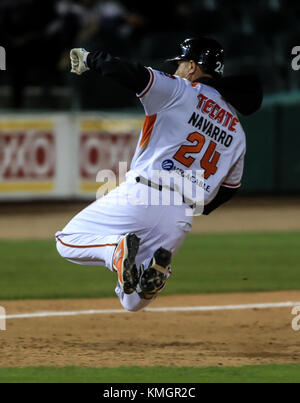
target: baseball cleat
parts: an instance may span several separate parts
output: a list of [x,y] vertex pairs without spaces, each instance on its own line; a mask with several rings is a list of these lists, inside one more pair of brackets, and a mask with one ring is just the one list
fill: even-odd
[[119,284],[122,290],[126,294],[131,294],[136,288],[137,283],[139,278],[137,269],[135,263],[135,258],[138,252],[140,239],[133,233],[127,233],[120,241],[115,250],[113,257],[113,269],[117,272]]
[[136,291],[141,298],[147,299],[151,299],[155,297],[158,292],[162,290],[165,286],[168,278],[171,273],[170,265],[171,259],[171,252],[161,247],[155,252],[153,257],[148,268],[145,271],[143,265],[141,265],[139,279],[138,283],[136,287]]

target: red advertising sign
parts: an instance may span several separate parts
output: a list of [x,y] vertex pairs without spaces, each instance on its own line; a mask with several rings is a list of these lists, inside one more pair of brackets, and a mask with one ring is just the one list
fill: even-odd
[[55,174],[55,139],[54,134],[50,132],[32,131],[22,131],[10,132],[0,131],[0,181],[11,180],[41,180],[54,178]]
[[79,156],[80,162],[80,175],[81,179],[95,181],[98,171],[104,169],[112,170],[116,175],[118,172],[119,162],[124,161],[128,162],[128,168],[134,152],[137,142],[137,132],[119,133],[114,133],[102,131],[98,132],[85,133],[81,133],[80,140]]

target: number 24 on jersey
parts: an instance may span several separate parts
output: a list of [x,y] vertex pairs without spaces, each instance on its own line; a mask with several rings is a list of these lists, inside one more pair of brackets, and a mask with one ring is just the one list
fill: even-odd
[[[187,140],[192,143],[197,143],[190,145],[182,145],[178,150],[173,157],[177,161],[187,167],[190,167],[196,159],[190,155],[188,156],[185,154],[198,154],[202,149],[205,143],[205,136],[197,132],[193,132],[188,135]],[[215,151],[216,143],[211,140],[200,162],[200,166],[204,171],[204,178],[207,179],[212,175],[216,174],[217,168],[217,164],[219,160],[220,156],[219,152]]]

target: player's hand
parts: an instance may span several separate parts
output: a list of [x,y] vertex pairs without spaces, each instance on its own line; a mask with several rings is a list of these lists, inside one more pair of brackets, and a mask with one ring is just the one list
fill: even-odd
[[89,52],[82,48],[74,48],[70,51],[71,67],[71,72],[75,73],[79,75],[80,75],[89,69],[86,64],[86,59]]

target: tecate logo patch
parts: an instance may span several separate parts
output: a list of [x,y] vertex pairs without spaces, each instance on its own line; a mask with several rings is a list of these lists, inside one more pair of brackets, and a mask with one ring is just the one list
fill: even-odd
[[174,162],[172,160],[168,159],[167,159],[162,162],[162,167],[165,171],[166,170],[170,171],[173,167],[174,166]]

